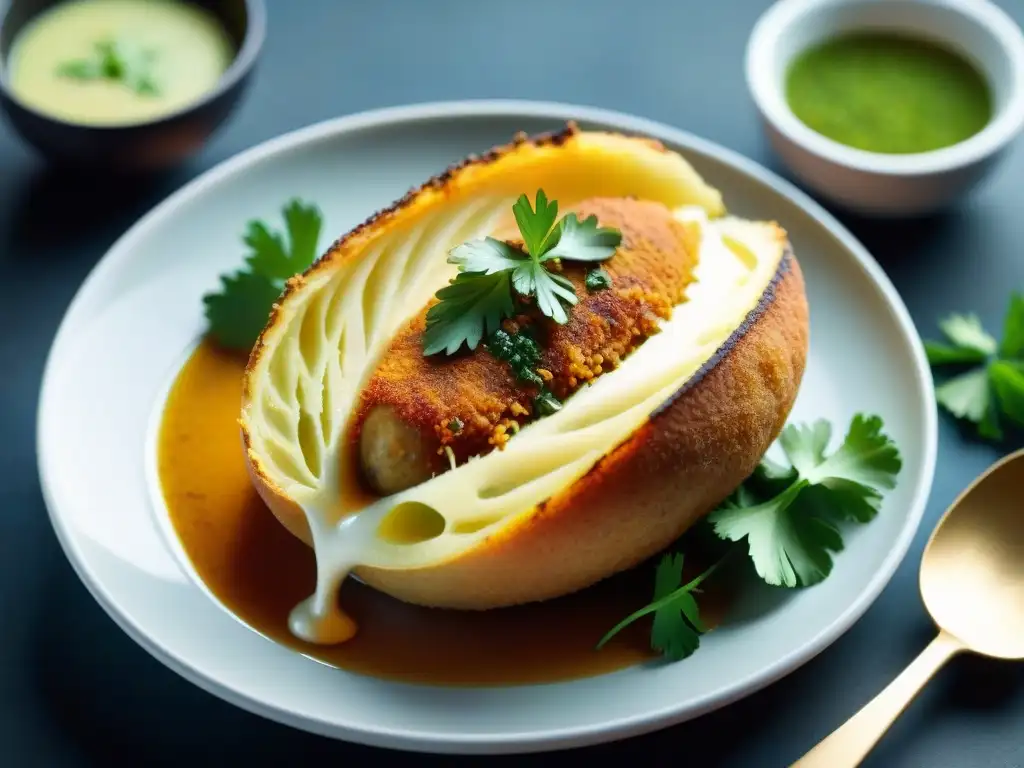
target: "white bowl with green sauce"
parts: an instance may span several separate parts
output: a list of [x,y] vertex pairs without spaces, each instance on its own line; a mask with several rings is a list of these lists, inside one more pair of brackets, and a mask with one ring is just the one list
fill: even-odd
[[804,185],[836,205],[864,215],[893,217],[929,214],[950,206],[982,181],[1024,127],[1024,34],[1008,15],[988,0],[779,0],[759,19],[749,40],[746,61],[747,80],[772,145],[794,176]]

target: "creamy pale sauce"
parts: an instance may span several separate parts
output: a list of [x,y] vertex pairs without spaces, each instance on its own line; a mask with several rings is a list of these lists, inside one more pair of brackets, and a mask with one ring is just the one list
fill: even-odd
[[[289,627],[289,615],[316,588],[317,572],[313,551],[285,530],[260,500],[246,472],[237,423],[244,358],[221,351],[206,341],[195,350],[178,375],[165,406],[158,445],[159,476],[172,523],[198,577],[226,608],[255,630],[310,657],[350,671],[378,677],[444,685],[487,685],[541,683],[607,673],[654,658],[649,648],[650,620],[642,619],[597,652],[595,644],[617,622],[652,599],[654,564],[647,564],[577,594],[533,605],[478,613],[423,608],[399,602],[350,579],[340,589],[347,613],[360,629],[349,641],[332,646],[300,641]],[[728,592],[724,581],[711,579],[700,599],[703,620],[714,627],[726,609]],[[687,550],[687,573],[696,574],[706,562]]]
[[[66,121],[91,125],[114,125],[141,122],[184,108],[214,88],[236,53],[231,39],[211,13],[195,5],[175,0],[73,0],[53,6],[28,23],[16,38],[7,62],[5,78],[15,96],[27,105]],[[129,65],[125,76],[100,76],[95,69],[103,65],[103,50],[114,44],[119,50],[118,60]],[[136,87],[143,77],[152,87]]]

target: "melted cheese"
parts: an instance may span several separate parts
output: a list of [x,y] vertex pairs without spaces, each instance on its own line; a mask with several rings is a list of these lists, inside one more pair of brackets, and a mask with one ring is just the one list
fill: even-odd
[[[337,589],[351,571],[360,566],[394,569],[419,568],[443,563],[472,548],[497,528],[508,525],[585,474],[602,457],[642,425],[651,413],[693,376],[755,308],[782,259],[781,241],[775,226],[732,219],[709,220],[701,208],[678,209],[678,219],[698,222],[703,233],[695,281],[671,318],[619,368],[600,377],[576,393],[561,411],[524,426],[505,448],[475,459],[417,486],[358,508],[339,468],[357,460],[348,441],[341,440],[345,419],[371,365],[412,309],[420,306],[451,277],[453,268],[442,256],[452,244],[488,233],[511,202],[503,198],[478,201],[455,212],[430,231],[415,232],[403,242],[385,241],[360,262],[316,279],[321,282],[304,303],[290,310],[288,337],[279,341],[269,364],[269,379],[247,415],[255,449],[272,477],[303,510],[311,532],[318,568],[317,591],[293,610],[289,626],[296,636],[313,643],[338,643],[350,638],[357,628],[338,606]],[[420,514],[419,536],[396,538],[382,533],[390,516],[412,510]]]

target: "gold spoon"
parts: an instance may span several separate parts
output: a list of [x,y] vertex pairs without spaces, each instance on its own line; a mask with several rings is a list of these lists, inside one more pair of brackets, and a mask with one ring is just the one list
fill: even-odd
[[858,765],[932,676],[953,656],[963,650],[1001,659],[1024,659],[1024,450],[1020,450],[995,463],[958,497],[944,515],[927,543],[920,570],[920,588],[924,603],[939,628],[939,634],[899,676],[849,720],[794,764],[791,768],[841,768]]

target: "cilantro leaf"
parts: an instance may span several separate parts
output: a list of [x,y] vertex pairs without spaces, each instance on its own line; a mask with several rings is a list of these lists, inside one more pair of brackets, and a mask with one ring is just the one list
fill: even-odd
[[126,40],[102,40],[94,44],[91,58],[64,62],[57,66],[57,76],[84,81],[103,79],[122,83],[141,95],[159,95],[159,89],[151,71],[156,56],[154,51],[142,48]]
[[999,348],[999,356],[1005,359],[1024,359],[1024,295],[1015,292],[1011,295],[1004,321],[1003,335]]
[[246,261],[251,270],[275,280],[284,281],[308,268],[314,262],[322,223],[322,217],[318,208],[312,205],[305,205],[297,200],[291,200],[283,210],[288,239],[287,248],[282,234],[270,231],[263,221],[250,221],[243,241],[252,250]]
[[525,296],[536,296],[538,307],[542,313],[561,325],[569,322],[566,307],[578,303],[574,287],[566,277],[548,270],[542,263],[552,258],[547,252],[558,241],[560,228],[553,228],[557,214],[557,202],[553,201],[549,203],[543,190],[538,190],[536,197],[536,210],[532,209],[526,195],[521,195],[513,208],[514,214],[529,255],[529,260],[517,261],[513,267],[512,284],[518,293]]
[[602,648],[611,638],[636,621],[653,612],[654,616],[651,633],[651,648],[661,652],[670,660],[677,661],[687,657],[699,648],[700,635],[708,631],[700,618],[699,609],[693,594],[702,582],[718,568],[722,561],[716,563],[686,584],[682,583],[684,556],[680,553],[663,555],[656,569],[654,598],[652,602],[625,618],[601,638],[597,645],[598,649]]
[[622,240],[622,235],[618,230],[610,228],[599,228],[596,215],[591,215],[581,223],[575,213],[570,213],[559,222],[557,241],[552,248],[544,253],[542,258],[546,260],[557,258],[579,261],[601,261],[612,257]]
[[100,62],[93,60],[73,60],[61,64],[57,70],[58,75],[69,78],[81,80],[87,80],[98,79],[103,76],[103,70]]
[[273,279],[288,279],[284,275],[290,276],[289,267],[289,258],[282,239],[280,235],[269,230],[264,222],[255,220],[248,223],[246,232],[242,241],[251,249],[251,253],[246,257],[246,262],[251,270]]
[[993,401],[987,409],[984,415],[977,426],[978,434],[983,438],[996,441],[1002,440],[1003,434],[1002,421],[997,408]]
[[574,286],[565,276],[549,271],[541,264],[534,261],[516,269],[512,276],[515,284],[529,285],[537,300],[537,305],[541,312],[559,324],[567,324],[569,317],[566,307],[571,307],[578,301]]
[[[894,443],[881,432],[882,422],[878,416],[866,417],[858,413],[853,419],[844,441],[831,456],[824,456],[831,430],[826,421],[818,420],[810,431],[788,426],[780,437],[781,446],[800,476],[815,487],[804,494],[804,503],[821,497],[820,489],[826,489],[830,492],[824,500],[840,518],[862,523],[870,521],[877,513],[882,499],[879,489],[892,489],[895,485],[895,478],[902,466],[902,460]],[[812,447],[810,453],[795,444],[801,433]]]
[[732,497],[709,516],[715,532],[721,538],[736,542],[747,539],[750,557],[759,576],[768,584],[790,587],[814,584],[824,579],[831,572],[832,562],[829,551],[839,551],[842,547],[842,540],[832,521],[807,514],[807,510],[793,505],[807,485],[806,480],[800,480],[787,488],[782,494],[753,505],[750,495]]
[[[793,425],[784,430],[780,440],[784,451],[799,474],[815,484],[829,485],[833,480],[842,480],[889,489],[895,488],[895,478],[903,465],[897,446],[881,431],[883,424],[880,417],[857,414],[853,418],[845,439],[838,449],[828,457],[823,457],[830,430],[827,423],[820,419],[810,431],[814,434],[810,439],[815,455],[812,463],[807,452],[795,444],[794,436],[801,434],[801,430]],[[825,443],[820,442],[824,433]]]
[[267,323],[271,307],[282,293],[282,288],[265,276],[257,273],[243,271],[221,277],[222,288],[220,292],[204,296],[203,301],[211,335],[224,347],[242,349],[251,348]]
[[978,317],[973,314],[953,314],[939,322],[940,329],[954,345],[963,349],[972,350],[985,356],[995,354],[997,346],[996,340],[985,331]]
[[928,361],[932,365],[963,364],[982,363],[987,359],[988,355],[974,348],[961,347],[933,341],[925,341],[924,345]]
[[313,264],[318,254],[318,245],[322,224],[322,214],[318,206],[305,204],[297,199],[292,199],[286,206],[283,214],[289,239],[291,261],[294,269],[297,265],[299,271],[303,271]]
[[938,404],[957,418],[974,423],[981,438],[1000,441],[1004,435],[1002,421],[1007,420],[1024,427],[1024,399],[1021,392],[1024,382],[1024,297],[1014,292],[1010,297],[1004,318],[1002,339],[999,343],[986,332],[975,314],[954,314],[945,319],[939,326],[954,345],[925,341],[929,362],[934,366],[946,364],[975,364],[975,368],[954,376],[937,385],[935,391]]
[[585,279],[585,285],[588,291],[593,292],[610,288],[612,284],[611,276],[601,266],[587,271]]
[[[622,237],[616,229],[598,227],[596,215],[582,222],[572,213],[556,225],[558,208],[556,200],[549,201],[543,189],[538,189],[532,206],[527,194],[522,194],[513,205],[513,213],[523,241],[522,248],[488,237],[463,243],[450,250],[448,261],[459,266],[460,273],[492,278],[500,274],[509,288],[521,297],[534,297],[541,313],[559,324],[567,324],[572,307],[578,303],[575,285],[564,275],[545,265],[559,258],[594,261],[611,257]],[[444,289],[436,294],[442,303],[433,307],[428,315],[428,336],[425,340],[424,354],[429,355],[443,350],[452,355],[465,340],[473,350],[483,334],[494,330],[497,325],[484,325],[480,317],[470,317],[461,325],[458,321],[458,313],[501,305],[501,311],[492,311],[488,317],[498,316],[497,322],[512,314],[503,308],[513,300],[499,299],[495,292],[501,283],[495,278],[486,284],[476,283],[478,292],[487,294],[488,300],[480,302],[466,301],[466,293]],[[595,271],[585,277],[588,291],[610,286],[610,279],[604,271]],[[449,300],[462,302],[443,307]],[[545,404],[544,408],[553,407],[554,400]],[[440,318],[446,321],[436,326]]]
[[774,462],[764,462],[757,472],[708,517],[718,537],[736,542],[746,539],[755,570],[769,584],[791,587],[812,585],[826,578],[832,570],[832,554],[844,548],[837,521],[866,523],[877,514],[882,497],[881,490],[893,488],[903,463],[896,445],[883,433],[881,418],[856,414],[843,441],[833,453],[826,454],[832,430],[827,421],[819,420],[811,424],[786,426],[778,441],[792,466],[789,470]]
[[448,261],[458,265],[462,271],[490,274],[508,270],[513,270],[529,262],[527,258],[510,245],[494,238],[488,237],[466,242],[453,249],[449,256]]
[[949,379],[935,389],[937,402],[956,417],[975,423],[981,437],[992,440],[1002,440],[1003,434],[999,412],[1000,403],[993,394],[993,384],[990,369],[994,362],[987,367],[980,367]]
[[549,202],[543,190],[537,189],[535,207],[531,207],[528,195],[522,194],[513,206],[513,213],[528,254],[535,260],[539,260],[552,244],[552,240],[557,237],[557,230],[553,230],[557,215],[558,208],[556,200]]
[[131,86],[138,94],[153,96],[159,95],[159,90],[154,79],[148,75],[143,74],[134,76],[129,79]]
[[777,492],[782,490],[794,481],[798,475],[797,470],[792,467],[776,462],[767,456],[763,456],[751,479],[759,487],[773,488]]
[[988,371],[986,367],[980,367],[951,378],[936,388],[936,397],[938,402],[955,416],[977,423],[981,422],[987,412],[994,404],[991,397]]
[[990,383],[1003,414],[1010,420],[1019,426],[1024,426],[1024,363],[1004,360],[997,360],[990,365],[988,369]]
[[492,274],[477,272],[461,272],[445,287],[439,290],[435,296],[441,300],[427,311],[424,338],[424,354],[428,356],[443,351],[450,356],[464,344],[471,350],[475,349],[483,337],[499,330],[501,321],[514,314],[509,272],[504,271]]
[[[699,614],[695,600],[689,592],[683,591],[662,607],[655,611],[651,633],[651,645],[654,650],[662,651],[670,660],[679,660],[692,654],[699,646],[699,631],[703,631],[703,625],[698,629],[691,625],[684,613],[683,603],[686,604],[686,614],[697,615],[699,625]],[[656,569],[654,601],[666,598],[681,586],[682,580],[683,554],[664,556]]]
[[315,260],[322,221],[320,211],[316,206],[293,199],[282,209],[290,246],[286,249],[281,235],[271,231],[263,221],[250,221],[242,241],[251,249],[244,262],[245,268],[221,277],[220,292],[204,295],[203,300],[210,335],[227,348],[250,349],[267,322],[274,303],[280,297],[287,279],[307,269]]
[[795,470],[800,474],[804,474],[824,461],[824,455],[831,437],[831,424],[825,420],[818,420],[810,425],[789,425],[784,428],[779,437],[781,447]]

